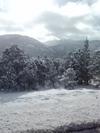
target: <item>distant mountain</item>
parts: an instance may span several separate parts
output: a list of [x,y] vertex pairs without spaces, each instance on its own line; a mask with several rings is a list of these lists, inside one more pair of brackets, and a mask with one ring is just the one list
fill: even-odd
[[54,45],[52,40],[52,46],[50,46],[50,44],[49,42],[49,47],[50,47],[54,50],[54,56],[57,57],[62,57],[66,56],[69,52],[71,52],[76,49],[81,48],[83,43],[79,41],[67,40],[61,40],[57,41],[54,41]]
[[[51,48],[52,48],[52,49],[54,52],[54,57],[64,57],[65,56],[70,52],[74,51],[76,49],[82,48],[84,44],[84,39],[83,41],[79,40],[56,40],[48,42],[47,41],[47,45]],[[93,41],[89,41],[90,49],[92,53],[94,51],[100,49],[100,40],[91,40]]]
[[[76,49],[82,48],[84,44],[84,39],[83,41],[77,40],[56,40],[47,42],[44,44],[37,40],[33,38],[26,36],[14,34],[9,34],[11,35],[7,34],[9,35],[1,35],[0,38],[0,54],[7,48],[8,48],[13,45],[18,45],[19,47],[20,48],[27,54],[32,57],[34,57],[41,56],[41,57],[45,56],[61,58],[67,56],[68,53],[74,51]],[[94,40],[89,42],[91,51],[98,50],[100,50],[100,40]]]
[[4,49],[8,48],[13,45],[18,45],[20,49],[21,48],[23,51],[24,49],[24,52],[31,56],[35,57],[40,56],[48,56],[46,55],[52,56],[52,50],[46,46],[44,44],[33,38],[26,36],[19,35],[15,34],[11,35],[12,34],[8,35],[10,34],[6,35],[1,35],[0,38],[0,54],[1,54],[3,50],[4,52]]

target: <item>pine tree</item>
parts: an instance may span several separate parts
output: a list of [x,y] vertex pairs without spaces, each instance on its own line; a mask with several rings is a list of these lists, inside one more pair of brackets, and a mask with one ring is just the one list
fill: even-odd
[[89,81],[91,77],[89,67],[90,63],[89,65],[90,61],[90,53],[89,46],[89,42],[86,38],[83,49],[79,49],[78,52],[74,53],[74,55],[73,64],[72,64],[74,69],[75,69],[77,77],[78,83],[81,84],[88,85],[89,83]]
[[42,88],[45,84],[46,76],[47,69],[44,61],[42,58],[39,58],[35,60],[35,62],[37,69],[36,75],[37,79],[36,77],[37,81],[38,84],[40,88],[40,85]]
[[37,74],[36,76],[37,72],[37,68],[35,62],[30,62],[23,68],[22,72],[21,70],[17,77],[18,81],[18,83],[20,86],[20,91],[25,90],[36,90],[37,88]]
[[12,46],[4,51],[0,62],[0,74],[1,72],[0,79],[0,88],[4,89],[5,90],[10,90],[14,91],[18,89],[19,86],[18,79],[19,81],[18,76],[19,74],[24,68],[27,64],[27,57],[22,50],[21,50],[16,46],[18,45],[13,45],[15,46]]
[[89,83],[89,81],[91,77],[89,68],[90,62],[90,54],[89,45],[89,41],[86,39],[83,50],[83,60],[84,64],[83,65],[83,76],[82,74],[83,78],[84,84],[88,85]]
[[100,51],[98,50],[97,52],[96,50],[93,56],[92,63],[91,65],[93,65],[91,67],[93,75],[99,76],[100,74]]

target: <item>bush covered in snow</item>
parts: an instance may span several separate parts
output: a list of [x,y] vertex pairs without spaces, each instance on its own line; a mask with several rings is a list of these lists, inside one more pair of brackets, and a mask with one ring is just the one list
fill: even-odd
[[72,68],[68,68],[64,73],[61,79],[61,82],[63,86],[64,84],[64,88],[69,88],[73,89],[74,86],[77,85],[76,76],[75,70]]

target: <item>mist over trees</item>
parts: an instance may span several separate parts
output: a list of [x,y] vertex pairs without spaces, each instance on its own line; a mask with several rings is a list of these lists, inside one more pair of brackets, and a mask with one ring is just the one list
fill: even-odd
[[72,89],[73,88],[77,85],[89,85],[94,78],[94,77],[98,77],[100,74],[100,53],[99,51],[95,51],[91,56],[90,52],[91,53],[89,49],[89,42],[86,38],[83,48],[76,50],[68,55],[66,58],[52,58],[46,57],[30,58],[20,49],[19,49],[17,45],[14,45],[4,51],[0,59],[0,90],[3,91],[17,91],[34,90],[43,89],[56,88],[63,87],[68,89]]

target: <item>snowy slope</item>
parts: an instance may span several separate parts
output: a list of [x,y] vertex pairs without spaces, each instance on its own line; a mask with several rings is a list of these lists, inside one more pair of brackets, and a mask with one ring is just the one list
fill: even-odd
[[100,118],[100,91],[98,90],[88,90],[84,89],[80,90],[67,90],[61,89],[57,90],[53,89],[51,90],[36,92],[32,92],[26,93],[28,92],[22,93],[7,93],[5,94],[1,93],[0,96],[0,133],[8,133],[30,129],[52,129],[58,126],[71,124],[71,122],[76,123],[87,122],[98,121]]

